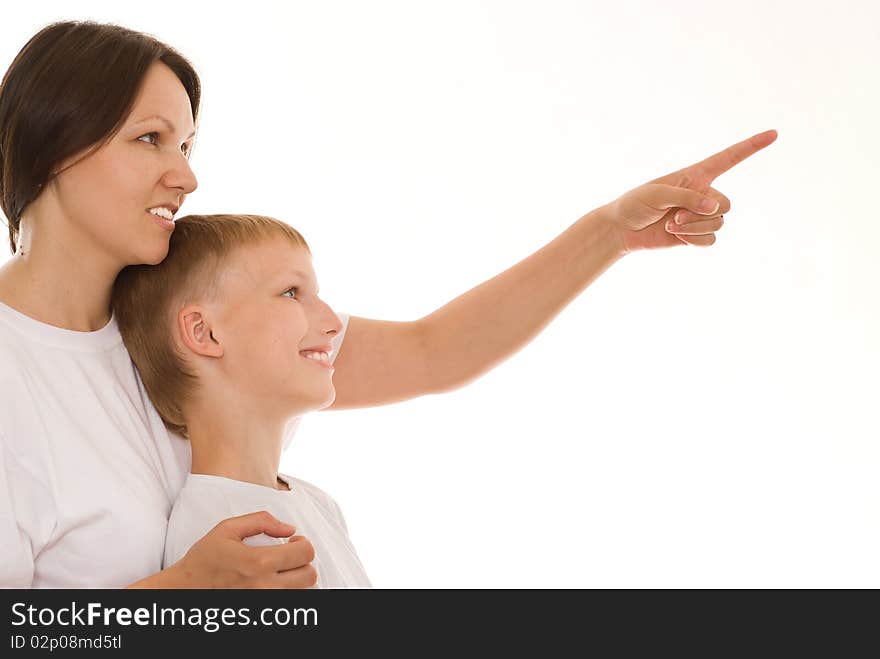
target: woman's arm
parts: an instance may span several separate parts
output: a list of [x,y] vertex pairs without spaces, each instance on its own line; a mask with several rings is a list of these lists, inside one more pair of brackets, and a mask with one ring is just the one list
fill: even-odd
[[164,589],[181,588],[182,579],[177,575],[177,569],[173,566],[127,586],[128,589]]
[[421,395],[448,391],[465,385],[498,365],[533,339],[564,308],[611,265],[627,252],[686,244],[708,246],[715,242],[714,232],[723,224],[722,215],[730,210],[730,201],[710,185],[718,176],[776,140],[776,131],[766,131],[721,151],[704,160],[635,188],[611,203],[590,212],[541,249],[495,277],[475,287],[424,318],[410,322],[394,322],[351,317],[341,349],[334,363],[335,402],[327,410],[374,406],[401,401]]
[[610,225],[605,208],[601,208],[583,217],[552,241],[514,266],[463,294],[424,318],[411,322],[393,322],[351,317],[341,349],[334,363],[335,402],[328,410],[373,406],[396,402],[426,394],[448,391],[462,386],[486,373],[531,341],[561,310],[624,253],[620,238]]

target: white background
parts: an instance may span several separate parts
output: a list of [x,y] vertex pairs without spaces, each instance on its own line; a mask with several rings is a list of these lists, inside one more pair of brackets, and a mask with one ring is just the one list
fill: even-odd
[[648,181],[765,129],[778,129],[779,141],[715,182],[734,204],[714,248],[682,248],[627,256],[577,299],[527,348],[466,389],[382,408],[309,415],[281,467],[326,489],[340,503],[368,573],[377,587],[880,587],[880,448],[875,402],[878,390],[877,217],[880,6],[867,0],[807,3],[791,1],[455,2],[120,3],[28,2],[26,10],[6,8],[0,27],[0,60],[4,69],[30,36],[53,19],[85,18],[118,23],[156,35],[189,56],[203,78],[204,100],[193,164],[201,185],[183,212],[255,212],[277,216],[300,230],[312,246],[323,297],[340,312],[392,320],[418,319],[541,247],[585,213]]

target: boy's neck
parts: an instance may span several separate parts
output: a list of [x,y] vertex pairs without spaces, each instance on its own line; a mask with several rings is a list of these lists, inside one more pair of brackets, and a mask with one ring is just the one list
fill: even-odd
[[222,418],[218,416],[211,416],[208,422],[198,418],[187,418],[187,424],[192,450],[192,473],[218,476],[277,489],[289,489],[278,477],[284,423],[275,424],[255,423],[254,416],[240,415],[236,418]]

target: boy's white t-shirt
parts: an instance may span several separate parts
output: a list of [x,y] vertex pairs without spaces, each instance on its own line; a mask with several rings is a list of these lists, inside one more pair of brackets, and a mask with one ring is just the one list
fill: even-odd
[[[103,328],[93,332],[76,332],[41,323],[0,302],[0,587],[123,587],[161,570],[168,515],[190,469],[190,443],[167,430],[149,399],[113,319]],[[339,314],[344,329],[334,339],[331,360],[335,359],[347,328],[348,315]],[[289,425],[287,435],[295,430],[296,422]]]
[[[297,534],[307,537],[315,549],[315,559],[312,563],[318,574],[317,588],[370,588],[371,584],[350,540],[344,517],[338,505],[328,494],[314,485],[286,475],[279,476],[291,487],[289,491],[275,489],[260,485],[212,475],[189,474],[173,508],[169,521],[165,547],[165,565],[171,565],[181,558],[193,544],[224,519],[265,510],[279,519],[295,525]],[[260,534],[246,539],[246,544],[263,545],[282,543],[287,540]]]

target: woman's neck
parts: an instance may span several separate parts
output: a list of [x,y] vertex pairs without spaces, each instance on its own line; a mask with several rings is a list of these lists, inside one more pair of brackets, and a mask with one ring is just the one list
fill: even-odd
[[63,235],[62,224],[46,214],[35,209],[22,218],[20,245],[18,252],[0,268],[0,301],[33,319],[61,328],[84,332],[100,330],[109,322],[112,287],[120,267],[83,240]]

